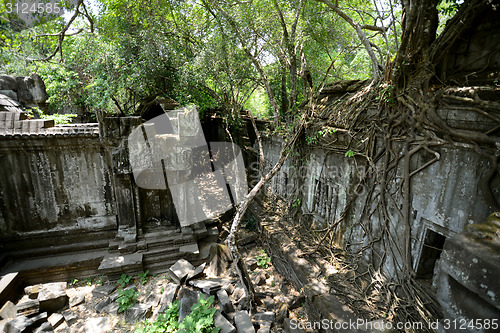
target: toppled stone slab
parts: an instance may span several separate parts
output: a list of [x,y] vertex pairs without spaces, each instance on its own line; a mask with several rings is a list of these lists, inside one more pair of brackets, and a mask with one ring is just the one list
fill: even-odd
[[180,304],[179,317],[179,322],[182,322],[186,316],[188,316],[191,312],[191,308],[198,300],[200,296],[200,293],[195,291],[190,290],[186,288],[182,288],[179,293]]
[[214,316],[214,326],[220,328],[220,333],[234,333],[236,332],[236,328],[222,315],[220,311],[217,311]]
[[51,325],[54,328],[56,328],[64,322],[64,318],[61,314],[57,313],[53,313],[53,314],[49,316],[47,320]]
[[202,263],[202,264],[195,268],[195,270],[188,274],[186,278],[186,281],[191,281],[189,280],[194,279],[199,277],[202,275],[206,265],[206,263]]
[[108,314],[117,315],[118,313],[119,308],[119,304],[115,302],[112,302],[106,306],[102,311],[103,312]]
[[234,319],[236,327],[239,333],[255,333],[255,329],[253,325],[250,317],[246,311],[240,311],[235,314],[235,318]]
[[248,235],[242,238],[237,242],[238,246],[244,246],[251,243],[256,241],[258,239],[258,235],[254,232],[253,232]]
[[52,326],[49,322],[44,322],[37,328],[32,332],[35,333],[53,333],[54,331],[53,327]]
[[105,285],[99,286],[93,289],[92,293],[93,297],[100,298],[110,295],[116,288],[116,286],[111,284],[107,284]]
[[151,306],[152,307],[156,307],[159,303],[161,298],[155,291],[151,292],[145,300],[144,303]]
[[178,284],[173,283],[169,283],[165,288],[160,301],[161,306],[158,312],[160,313],[164,313],[170,304],[173,302],[180,287],[180,285]]
[[189,282],[190,285],[200,289],[203,290],[204,293],[212,295],[222,288],[222,280],[220,279],[204,279],[202,280],[193,280]]
[[65,282],[57,282],[55,283],[51,283],[43,284],[40,288],[38,296],[38,300],[40,303],[40,311],[46,311],[50,313],[55,312],[59,310],[68,304],[69,299],[66,293],[67,283]]
[[217,292],[217,297],[219,301],[221,311],[225,313],[231,313],[235,311],[233,304],[226,291],[227,290],[222,289],[218,291]]
[[33,321],[29,318],[26,316],[22,315],[10,320],[5,324],[4,328],[4,332],[11,333],[22,333],[27,331],[29,327],[33,325]]
[[87,333],[104,333],[110,331],[111,327],[110,326],[110,319],[106,317],[101,317],[97,318],[92,318],[88,319],[84,327],[84,332]]
[[37,299],[38,297],[39,292],[42,286],[42,284],[38,284],[36,285],[28,286],[24,288],[24,292],[29,298],[33,299]]
[[113,300],[109,297],[104,297],[100,302],[96,304],[95,309],[96,312],[101,313],[105,307],[106,308],[112,301]]
[[16,306],[18,315],[19,314],[29,316],[40,312],[40,302],[37,300],[26,300],[24,301],[20,301]]
[[180,283],[185,277],[192,273],[195,269],[195,268],[191,263],[184,259],[179,259],[175,264],[170,267],[167,273],[169,274],[176,283]]
[[17,313],[17,308],[15,304],[8,300],[0,310],[0,319],[10,319],[16,317]]
[[142,271],[143,269],[142,265],[143,255],[142,253],[134,253],[132,254],[119,255],[115,254],[109,254],[105,257],[103,259],[98,269],[101,273],[106,274],[114,274],[122,272],[131,271]]
[[274,322],[275,320],[275,313],[271,311],[268,311],[266,312],[255,313],[254,316],[254,320],[260,322]]
[[137,322],[138,321],[144,320],[150,316],[151,314],[151,306],[146,304],[135,304],[124,312],[125,318],[128,322],[133,323]]
[[62,314],[68,326],[70,326],[74,324],[77,320],[77,318],[73,311],[70,309],[63,311]]
[[71,307],[75,307],[85,302],[85,294],[80,294],[74,296],[69,299],[69,306]]

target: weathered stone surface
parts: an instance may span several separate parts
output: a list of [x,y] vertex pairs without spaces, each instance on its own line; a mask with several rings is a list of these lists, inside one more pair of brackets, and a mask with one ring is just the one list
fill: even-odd
[[156,307],[159,303],[161,299],[161,296],[156,293],[157,292],[151,292],[145,300],[144,303],[151,306],[152,307]]
[[146,304],[135,304],[135,305],[125,311],[124,314],[126,320],[131,323],[135,323],[135,322],[147,319],[151,314],[151,306]]
[[58,282],[56,283],[51,283],[43,284],[40,288],[38,296],[38,299],[40,303],[40,311],[55,312],[67,305],[69,300],[65,290],[67,287],[67,282]]
[[40,302],[37,300],[28,300],[24,301],[21,301],[16,305],[18,314],[26,315],[30,315],[38,313],[40,310]]
[[251,243],[256,241],[258,239],[258,235],[255,233],[253,232],[248,235],[244,237],[237,241],[239,247],[240,246],[244,246]]
[[257,263],[257,259],[255,258],[248,258],[250,259],[246,259],[245,262],[246,266],[252,271],[256,269],[257,269],[258,265]]
[[186,278],[186,281],[191,281],[189,280],[194,279],[199,277],[202,275],[206,265],[206,263],[202,263],[202,264],[195,268],[195,270],[188,274]]
[[235,319],[234,317],[236,327],[239,333],[241,332],[244,333],[255,333],[255,329],[253,325],[250,317],[246,311],[240,311],[235,314]]
[[220,328],[220,333],[234,333],[236,332],[236,328],[222,315],[220,311],[217,311],[214,316],[214,326]]
[[84,332],[87,333],[103,333],[108,332],[111,330],[110,323],[110,319],[106,317],[101,317],[97,318],[92,318],[88,319],[84,327]]
[[28,286],[24,288],[24,292],[29,298],[33,299],[37,299],[40,289],[42,286],[41,284],[37,284],[37,285]]
[[47,320],[51,325],[54,328],[56,328],[63,323],[64,319],[64,318],[61,314],[57,313],[53,313],[53,314],[49,316]]
[[198,300],[200,296],[199,292],[192,291],[186,288],[182,288],[180,292],[179,293],[180,304],[179,317],[179,322],[182,322],[183,319],[191,313],[191,308]]
[[262,302],[267,310],[274,311],[275,303],[274,299],[270,297],[267,297],[263,299]]
[[266,284],[266,278],[265,274],[261,272],[255,277],[254,281],[255,285],[260,286]]
[[182,254],[199,254],[199,249],[197,244],[195,243],[192,244],[184,245],[179,248],[179,252]]
[[185,259],[179,259],[175,264],[170,267],[168,273],[176,283],[181,283],[179,282],[183,279],[195,270],[195,267]]
[[54,331],[53,327],[52,326],[49,322],[44,322],[37,328],[32,332],[35,333],[53,333]]
[[122,255],[114,254],[109,254],[104,257],[98,269],[105,274],[112,274],[120,272],[124,272],[128,270],[137,271],[142,269],[143,253],[134,253],[132,254],[126,254]]
[[164,292],[162,295],[160,302],[161,306],[160,305],[159,313],[163,313],[174,300],[178,291],[181,285],[173,283],[169,283],[165,288]]
[[101,298],[109,295],[116,289],[116,286],[111,284],[104,284],[106,285],[99,286],[93,289],[92,292],[93,297]]
[[70,326],[74,324],[77,320],[77,318],[73,311],[71,309],[67,309],[69,310],[62,311],[62,314],[68,326]]
[[193,280],[189,282],[189,284],[197,288],[201,289],[204,293],[209,294],[214,294],[219,290],[222,288],[222,283],[221,279],[204,279],[202,280]]
[[112,302],[106,306],[102,311],[103,312],[108,314],[117,315],[118,313],[119,308],[119,304],[115,302]]
[[80,294],[74,296],[69,299],[69,306],[71,307],[75,307],[85,302],[85,294]]
[[219,301],[221,311],[225,313],[230,313],[235,311],[233,304],[226,291],[227,290],[222,289],[218,291],[217,292],[217,297]]
[[257,333],[270,333],[271,328],[272,324],[271,322],[261,322],[258,330]]
[[254,313],[254,319],[255,321],[274,322],[275,320],[275,313],[270,311],[266,312]]
[[103,311],[103,309],[109,305],[112,301],[110,297],[104,297],[100,302],[96,304],[95,309],[95,311],[99,313]]
[[135,243],[124,243],[119,245],[118,250],[121,254],[127,254],[134,253],[137,249],[137,244]]
[[15,304],[8,300],[0,310],[0,319],[10,319],[15,317],[17,313],[17,308]]
[[276,314],[277,312],[276,320],[281,323],[282,322],[287,318],[288,318],[288,304],[284,303],[279,303],[277,309]]
[[28,328],[33,324],[33,321],[29,318],[23,315],[22,315],[10,320],[5,324],[4,328],[4,332],[7,333],[22,333],[27,332]]

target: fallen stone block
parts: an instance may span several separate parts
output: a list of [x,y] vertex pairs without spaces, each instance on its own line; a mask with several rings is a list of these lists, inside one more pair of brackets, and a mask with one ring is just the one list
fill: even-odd
[[17,308],[15,304],[8,300],[0,310],[0,319],[10,319],[16,317],[17,313]]
[[151,307],[150,305],[142,304],[135,304],[135,305],[125,311],[124,314],[125,318],[128,322],[133,323],[143,320],[147,319],[151,314]]
[[221,311],[225,313],[230,313],[235,311],[233,304],[226,291],[227,290],[222,289],[218,291],[217,292],[217,297],[219,301]]
[[84,332],[87,333],[102,333],[109,332],[111,328],[110,325],[110,319],[106,317],[101,317],[97,318],[92,318],[88,319],[84,327]]
[[77,320],[77,318],[76,316],[72,310],[68,309],[69,310],[62,311],[62,314],[68,326],[70,326],[74,324]]
[[202,275],[206,265],[206,263],[202,263],[201,265],[195,268],[195,270],[188,274],[186,278],[186,281],[191,281],[189,280],[194,279],[199,277]]
[[32,322],[32,327],[35,327],[41,325],[42,323],[47,321],[48,317],[48,316],[47,312],[44,312],[32,317],[30,317],[30,318]]
[[253,232],[248,235],[242,238],[237,242],[238,246],[244,246],[251,243],[256,241],[258,239],[258,235],[255,233]]
[[179,293],[180,304],[179,317],[179,322],[182,322],[186,316],[188,316],[191,312],[191,308],[198,300],[200,296],[199,292],[192,291],[188,289],[184,288],[183,287]]
[[100,298],[107,296],[109,296],[116,288],[116,286],[111,284],[107,284],[105,285],[99,286],[93,289],[92,292],[93,297]]
[[69,299],[69,306],[71,307],[75,307],[85,302],[85,294],[80,294],[74,296]]
[[54,329],[61,325],[64,321],[64,317],[61,314],[57,313],[53,313],[53,314],[49,316],[47,320],[51,325]]
[[37,300],[25,300],[27,301],[23,301],[19,302],[16,306],[18,315],[19,314],[28,316],[39,313],[40,309],[40,302]]
[[270,333],[271,328],[272,324],[271,322],[261,322],[258,330],[257,333]]
[[106,297],[103,299],[98,303],[97,303],[95,307],[95,311],[99,313],[103,311],[103,309],[109,305],[112,301],[110,297]]
[[27,332],[30,326],[33,325],[33,321],[29,318],[23,315],[17,317],[6,322],[5,326],[4,327],[4,332],[7,333],[22,333]]
[[176,283],[180,283],[183,279],[195,270],[195,267],[185,259],[179,259],[175,264],[171,266],[167,272],[172,278]]
[[118,313],[119,308],[119,304],[115,302],[112,302],[106,306],[102,311],[103,312],[108,314],[117,315]]
[[240,311],[235,314],[235,318],[234,319],[236,327],[239,333],[255,333],[255,329],[253,325],[250,317],[246,311]]
[[297,297],[294,297],[289,303],[289,309],[292,310],[296,309],[300,307],[304,304],[306,300],[305,296],[301,295]]
[[32,332],[35,333],[53,333],[54,331],[53,327],[52,326],[49,322],[44,322],[37,328]]
[[257,263],[257,259],[255,258],[250,258],[246,260],[245,259],[245,263],[248,268],[252,271],[256,269],[257,269],[258,265]]
[[161,306],[158,312],[160,313],[164,313],[170,304],[173,302],[180,287],[180,285],[178,284],[173,283],[169,283],[165,288],[160,301]]
[[221,279],[204,279],[202,280],[193,280],[189,282],[190,285],[200,289],[203,290],[204,293],[212,295],[222,288],[222,283]]
[[222,315],[220,311],[217,311],[214,316],[214,326],[220,328],[220,333],[234,333],[236,332],[236,328]]
[[161,298],[155,291],[151,292],[145,300],[144,303],[151,306],[152,307],[156,307],[159,303]]
[[24,292],[29,298],[33,299],[37,299],[38,297],[39,292],[42,285],[41,284],[37,284],[37,285],[28,286],[24,288]]
[[50,313],[55,312],[59,310],[68,304],[69,299],[66,293],[67,283],[65,282],[59,282],[57,283],[48,283],[42,285],[39,291],[38,298],[37,298],[40,303],[40,311],[45,311]]
[[270,311],[268,311],[266,312],[255,313],[254,316],[254,320],[260,322],[274,322],[275,320],[275,313]]

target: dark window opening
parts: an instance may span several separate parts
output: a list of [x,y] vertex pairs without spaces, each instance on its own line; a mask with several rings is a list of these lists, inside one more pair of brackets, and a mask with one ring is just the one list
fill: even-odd
[[420,258],[419,264],[417,268],[416,277],[420,279],[431,279],[433,275],[436,262],[439,258],[443,249],[444,244],[446,237],[440,234],[429,229],[427,229],[424,241],[422,252]]

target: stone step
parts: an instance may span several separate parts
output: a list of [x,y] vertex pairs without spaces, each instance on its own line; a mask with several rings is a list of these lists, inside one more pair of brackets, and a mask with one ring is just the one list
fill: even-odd
[[144,271],[143,266],[143,254],[141,253],[126,254],[122,255],[115,253],[108,253],[102,260],[100,264],[98,269],[100,274],[107,275],[111,280],[118,279],[122,273],[130,274],[139,273]]
[[30,249],[8,252],[5,255],[11,259],[17,260],[18,259],[50,256],[65,253],[65,254],[70,253],[97,250],[105,250],[108,246],[108,240],[102,239],[103,240],[98,240],[86,242],[69,244],[57,246],[43,247],[35,249]]

